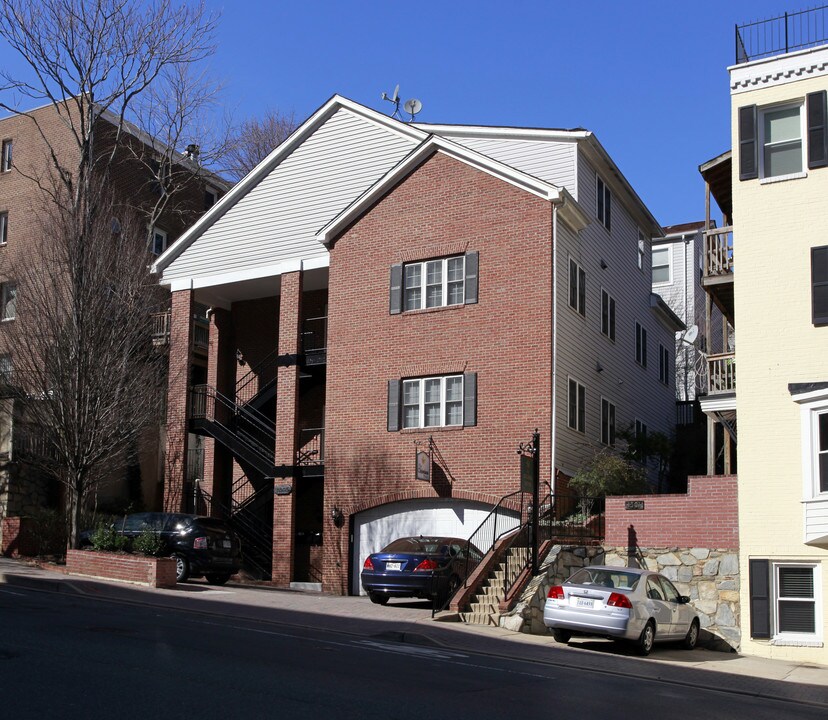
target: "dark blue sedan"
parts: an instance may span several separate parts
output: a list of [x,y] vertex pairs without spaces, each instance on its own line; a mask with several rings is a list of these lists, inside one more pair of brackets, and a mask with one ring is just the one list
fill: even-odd
[[482,559],[482,555],[478,549],[463,539],[448,537],[419,537],[400,538],[392,542],[379,552],[371,554],[364,563],[361,575],[361,583],[372,602],[383,605],[392,597],[440,598],[445,599],[454,594],[466,577]]

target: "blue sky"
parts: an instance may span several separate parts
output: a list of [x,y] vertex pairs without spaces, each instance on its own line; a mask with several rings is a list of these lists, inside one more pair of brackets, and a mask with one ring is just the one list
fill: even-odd
[[[399,83],[402,98],[418,97],[424,105],[417,119],[425,122],[550,127],[584,127],[594,132],[659,221],[666,225],[703,219],[703,187],[697,165],[725,151],[729,144],[729,96],[727,67],[734,62],[734,25],[804,9],[804,0],[695,0],[691,3],[648,0],[625,2],[582,0],[579,4],[552,0],[445,0],[441,3],[362,0],[314,0],[307,2],[276,0],[204,0],[209,8],[221,13],[217,53],[210,64],[223,83],[226,108],[237,121],[271,108],[294,115],[301,122],[335,92],[389,114],[393,108],[379,97]],[[19,69],[19,61],[4,47],[0,49],[0,67]]]
[[692,2],[583,0],[579,4],[550,0],[412,2],[328,0],[310,2],[238,1],[214,6],[223,12],[215,68],[226,82],[226,97],[236,116],[254,115],[269,107],[294,113],[303,120],[335,92],[387,113],[392,107],[379,99],[399,82],[403,99],[416,96],[424,103],[418,121],[551,127],[585,127],[594,131],[661,224],[674,224],[703,218],[704,200],[698,165],[726,150],[729,144],[729,99],[727,66],[734,62],[734,25],[806,8],[805,0],[696,0]]

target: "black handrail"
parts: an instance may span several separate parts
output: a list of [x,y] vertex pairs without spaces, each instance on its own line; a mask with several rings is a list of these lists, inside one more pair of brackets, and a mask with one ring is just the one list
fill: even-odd
[[817,46],[828,42],[828,31],[826,27],[828,16],[828,4],[818,7],[796,12],[788,13],[772,18],[736,26],[736,65],[765,57]]
[[[234,393],[237,404],[244,405],[247,403],[275,379],[277,364],[277,360],[279,353],[278,347],[277,347],[255,365],[251,367],[249,371],[238,380],[236,384]],[[264,380],[263,384],[253,392],[248,387],[254,381],[260,378]],[[267,377],[262,371],[271,367],[273,371],[273,377]]]

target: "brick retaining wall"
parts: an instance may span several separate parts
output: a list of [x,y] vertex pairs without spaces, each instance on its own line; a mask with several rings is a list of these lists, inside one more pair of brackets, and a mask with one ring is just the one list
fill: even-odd
[[67,573],[144,584],[154,587],[171,588],[176,586],[176,564],[174,558],[158,558],[120,553],[98,552],[86,550],[68,550],[66,560]]

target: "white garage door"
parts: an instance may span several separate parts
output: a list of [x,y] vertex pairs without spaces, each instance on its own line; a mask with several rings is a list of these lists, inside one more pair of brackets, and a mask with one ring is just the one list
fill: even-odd
[[[405,501],[383,505],[357,514],[354,519],[354,529],[352,566],[353,570],[351,593],[356,594],[365,594],[360,585],[360,574],[365,557],[380,550],[394,539],[407,536],[447,536],[468,539],[493,509],[491,505],[477,502],[447,499]],[[505,512],[498,520],[498,534],[518,526],[518,513]],[[483,552],[489,549],[480,547]]]

